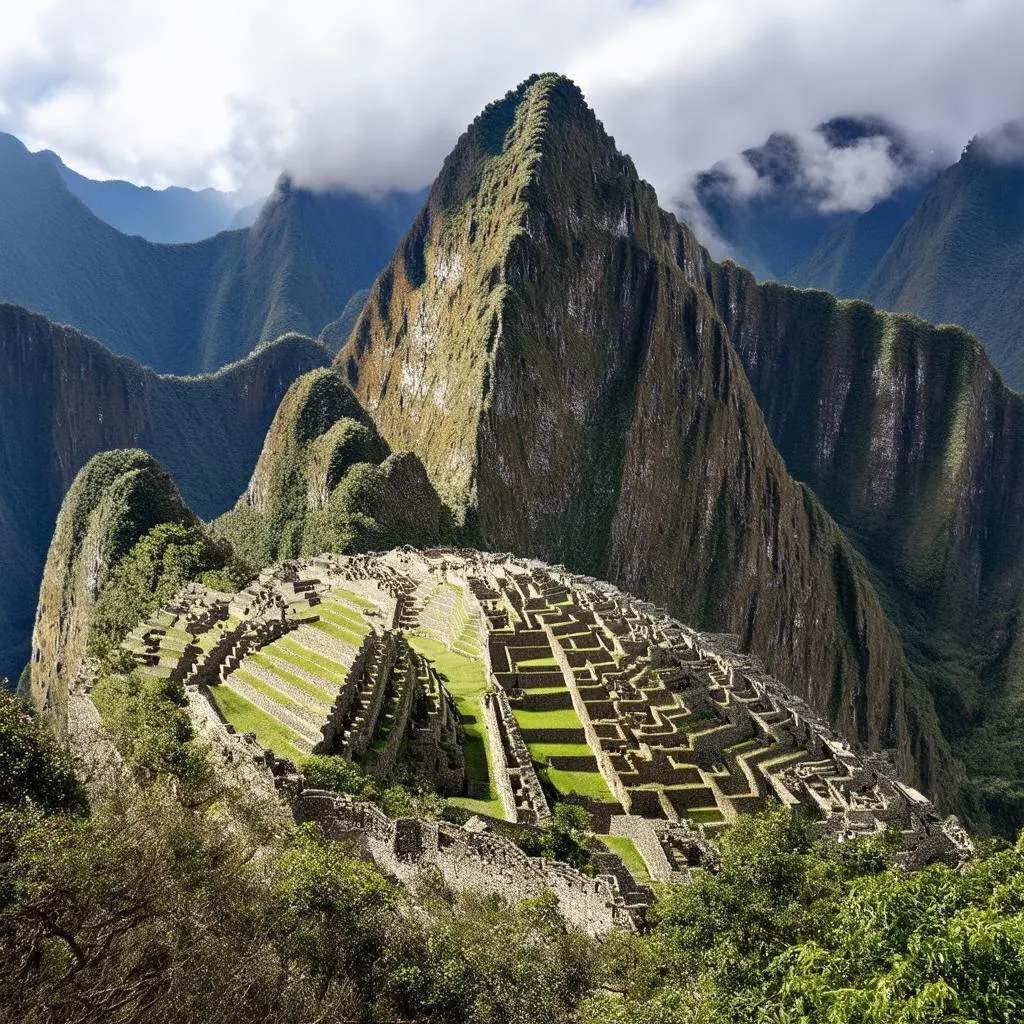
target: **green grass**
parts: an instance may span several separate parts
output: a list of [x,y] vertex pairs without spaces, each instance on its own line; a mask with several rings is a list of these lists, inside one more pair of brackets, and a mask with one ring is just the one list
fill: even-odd
[[637,882],[645,882],[650,881],[650,874],[645,862],[630,838],[625,836],[600,835],[599,839],[611,852],[617,854],[622,860]]
[[271,646],[306,662],[333,678],[338,678],[341,682],[346,678],[348,670],[346,666],[303,646],[289,636],[285,636],[274,642]]
[[324,683],[339,687],[344,684],[346,677],[346,670],[340,666],[335,668],[327,668],[298,653],[280,646],[280,640],[263,649],[262,654],[271,654],[278,660],[315,676]]
[[452,696],[463,728],[466,775],[470,781],[489,784],[489,799],[483,800],[459,797],[451,798],[451,802],[467,809],[499,818],[504,818],[504,809],[494,782],[494,769],[482,713],[481,700],[488,687],[482,660],[465,657],[450,650],[443,644],[432,638],[407,634],[407,639],[415,651],[432,662],[436,671],[443,677],[444,685]]
[[540,658],[533,658],[515,662],[515,668],[557,668],[558,666],[554,657],[542,657]]
[[361,646],[365,635],[360,635],[348,629],[343,628],[326,619],[321,620],[308,624],[313,628],[317,629],[333,638],[340,639],[349,644],[357,648]]
[[339,626],[364,635],[368,634],[371,628],[361,614],[335,602],[325,602],[316,607],[316,613]]
[[575,710],[571,708],[549,711],[535,711],[514,709],[514,716],[522,729],[573,728],[582,729],[582,724]]
[[594,752],[587,743],[534,743],[529,746],[530,753],[534,760],[539,762],[548,763],[551,757],[568,756],[594,756]]
[[587,772],[565,771],[538,764],[538,773],[548,780],[560,794],[584,796],[600,802],[612,803],[617,802],[599,771]]
[[301,707],[297,702],[271,685],[262,681],[244,668],[235,669],[234,674],[246,684],[287,709]]
[[374,602],[343,588],[337,587],[331,589],[330,593],[337,596],[350,603],[362,609],[373,610],[378,607]]
[[703,823],[707,824],[716,823],[722,823],[725,819],[721,812],[718,808],[693,808],[685,811],[685,815],[693,821],[697,823]]
[[272,658],[263,652],[250,655],[252,661],[262,666],[294,687],[321,704],[330,705],[335,697],[327,691],[314,685],[304,678],[288,671]]
[[227,687],[220,685],[209,688],[212,701],[224,719],[240,733],[254,732],[260,744],[278,755],[297,761],[306,755],[293,743],[298,738],[297,734]]

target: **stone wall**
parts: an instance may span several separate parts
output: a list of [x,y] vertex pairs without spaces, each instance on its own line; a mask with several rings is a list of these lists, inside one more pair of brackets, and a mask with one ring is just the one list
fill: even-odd
[[505,774],[512,793],[514,813],[511,820],[536,824],[545,823],[551,819],[551,813],[532,762],[531,756],[520,731],[506,693],[500,688],[494,688],[484,696],[484,704],[490,708],[492,717],[487,722],[489,730],[493,722],[496,736],[500,738],[506,769]]
[[318,790],[305,790],[294,800],[293,811],[296,821],[317,821],[327,837],[353,842],[358,853],[378,864],[384,872],[408,886],[427,871],[437,870],[452,889],[497,893],[512,902],[552,892],[557,896],[560,912],[567,922],[597,937],[617,927],[636,929],[643,922],[643,905],[626,905],[613,880],[605,876],[590,878],[564,864],[528,856],[506,838],[485,833],[477,833],[445,823],[403,819],[392,821],[375,806]]

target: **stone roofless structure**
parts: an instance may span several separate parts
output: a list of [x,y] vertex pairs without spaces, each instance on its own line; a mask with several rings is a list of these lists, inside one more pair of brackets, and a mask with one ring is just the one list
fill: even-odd
[[[858,754],[805,704],[773,679],[728,636],[703,634],[600,581],[512,555],[450,549],[419,551],[407,548],[377,555],[325,556],[274,566],[239,594],[225,596],[193,584],[125,641],[144,668],[184,683],[193,701],[205,695],[228,721],[239,706],[255,721],[272,723],[274,754],[293,760],[309,752],[341,754],[386,780],[402,765],[432,778],[442,794],[486,799],[489,783],[467,778],[463,754],[465,706],[457,707],[436,667],[413,648],[416,636],[429,638],[482,670],[486,688],[474,710],[486,729],[487,769],[507,820],[524,827],[546,824],[556,801],[584,806],[597,834],[628,838],[655,880],[684,882],[695,867],[715,868],[714,835],[742,813],[754,812],[773,799],[812,819],[819,834],[841,841],[891,828],[901,833],[899,861],[912,868],[938,859],[957,866],[971,855],[971,842],[954,818],[944,819],[924,796],[899,780],[885,756]],[[428,828],[431,862],[454,843]],[[342,814],[348,830],[366,814],[349,809]],[[610,854],[606,869],[613,875],[623,864]]]

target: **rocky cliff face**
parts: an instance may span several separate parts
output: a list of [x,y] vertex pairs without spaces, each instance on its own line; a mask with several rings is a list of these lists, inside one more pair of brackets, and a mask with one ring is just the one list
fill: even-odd
[[407,452],[393,454],[362,407],[336,371],[321,368],[302,377],[292,385],[276,413],[248,487],[234,507],[214,524],[214,532],[230,541],[237,553],[257,568],[300,555],[387,548],[405,543],[435,545],[441,537],[442,505],[418,457]]
[[389,258],[419,205],[420,196],[396,194],[375,201],[344,191],[312,193],[282,180],[249,229],[223,232],[192,244],[157,244],[123,234],[98,218],[69,189],[49,156],[30,154],[14,137],[0,134],[0,300],[14,302],[95,335],[111,348],[163,372],[190,374],[213,371],[250,353],[257,343],[294,331],[314,336],[340,316],[353,294],[368,287]]
[[166,471],[147,453],[137,450],[104,452],[92,458],[77,476],[62,505],[46,562],[32,639],[31,685],[34,703],[45,712],[60,730],[66,721],[68,690],[74,683],[86,652],[95,602],[113,567],[149,529],[162,522],[197,524],[196,516],[186,507]]
[[213,376],[196,378],[162,377],[112,353],[88,337],[13,306],[0,304],[0,481],[0,675],[14,678],[28,659],[28,641],[44,561],[61,501],[79,470],[98,451],[128,447],[146,448],[166,465],[190,505],[208,519],[227,508],[244,487],[278,404],[295,377],[327,361],[325,349],[306,338],[290,337]]
[[869,747],[895,747],[905,772],[955,804],[956,774],[927,697],[908,671],[900,645],[855,552],[812,494],[789,476],[771,440],[737,354],[708,294],[711,268],[691,233],[657,207],[656,196],[606,134],[571,82],[542,75],[487,109],[458,143],[392,264],[379,279],[339,363],[388,441],[417,451],[436,485],[459,509],[467,532],[487,546],[562,562],[660,602],[707,629],[732,631],[779,676],[828,715],[853,740]]
[[915,210],[857,293],[881,308],[911,312],[938,323],[955,323],[975,333],[984,343],[997,369],[1014,388],[1024,387],[1024,349],[1020,329],[1024,295],[1024,162],[1002,150],[1019,151],[1019,123],[972,141],[956,164],[947,169]]
[[810,486],[865,553],[882,585],[886,605],[906,638],[911,661],[934,695],[944,729],[975,777],[974,794],[996,826],[1012,832],[1024,819],[1024,727],[1022,723],[1024,676],[1016,639],[1024,584],[1024,397],[1005,386],[979,343],[960,328],[933,326],[909,316],[878,312],[863,302],[840,302],[825,293],[755,283],[749,273],[729,263],[713,270],[715,300],[765,415],[770,432],[792,473]]

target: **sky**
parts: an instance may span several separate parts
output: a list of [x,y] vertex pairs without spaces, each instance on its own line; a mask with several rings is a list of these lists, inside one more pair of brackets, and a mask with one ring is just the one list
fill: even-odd
[[773,130],[797,133],[826,185],[821,195],[836,208],[856,208],[896,187],[901,171],[889,165],[885,147],[865,145],[851,155],[823,152],[809,129],[838,114],[877,114],[911,130],[923,149],[954,158],[972,135],[1024,114],[1024,4],[1013,0],[390,0],[252,0],[0,0],[0,129],[16,134],[33,149],[52,148],[72,167],[93,177],[118,177],[157,187],[173,184],[264,192],[283,169],[305,186],[342,186],[369,193],[427,186],[463,130],[483,106],[534,72],[559,71],[574,78],[607,128],[668,205],[685,195],[693,174],[762,141]]

